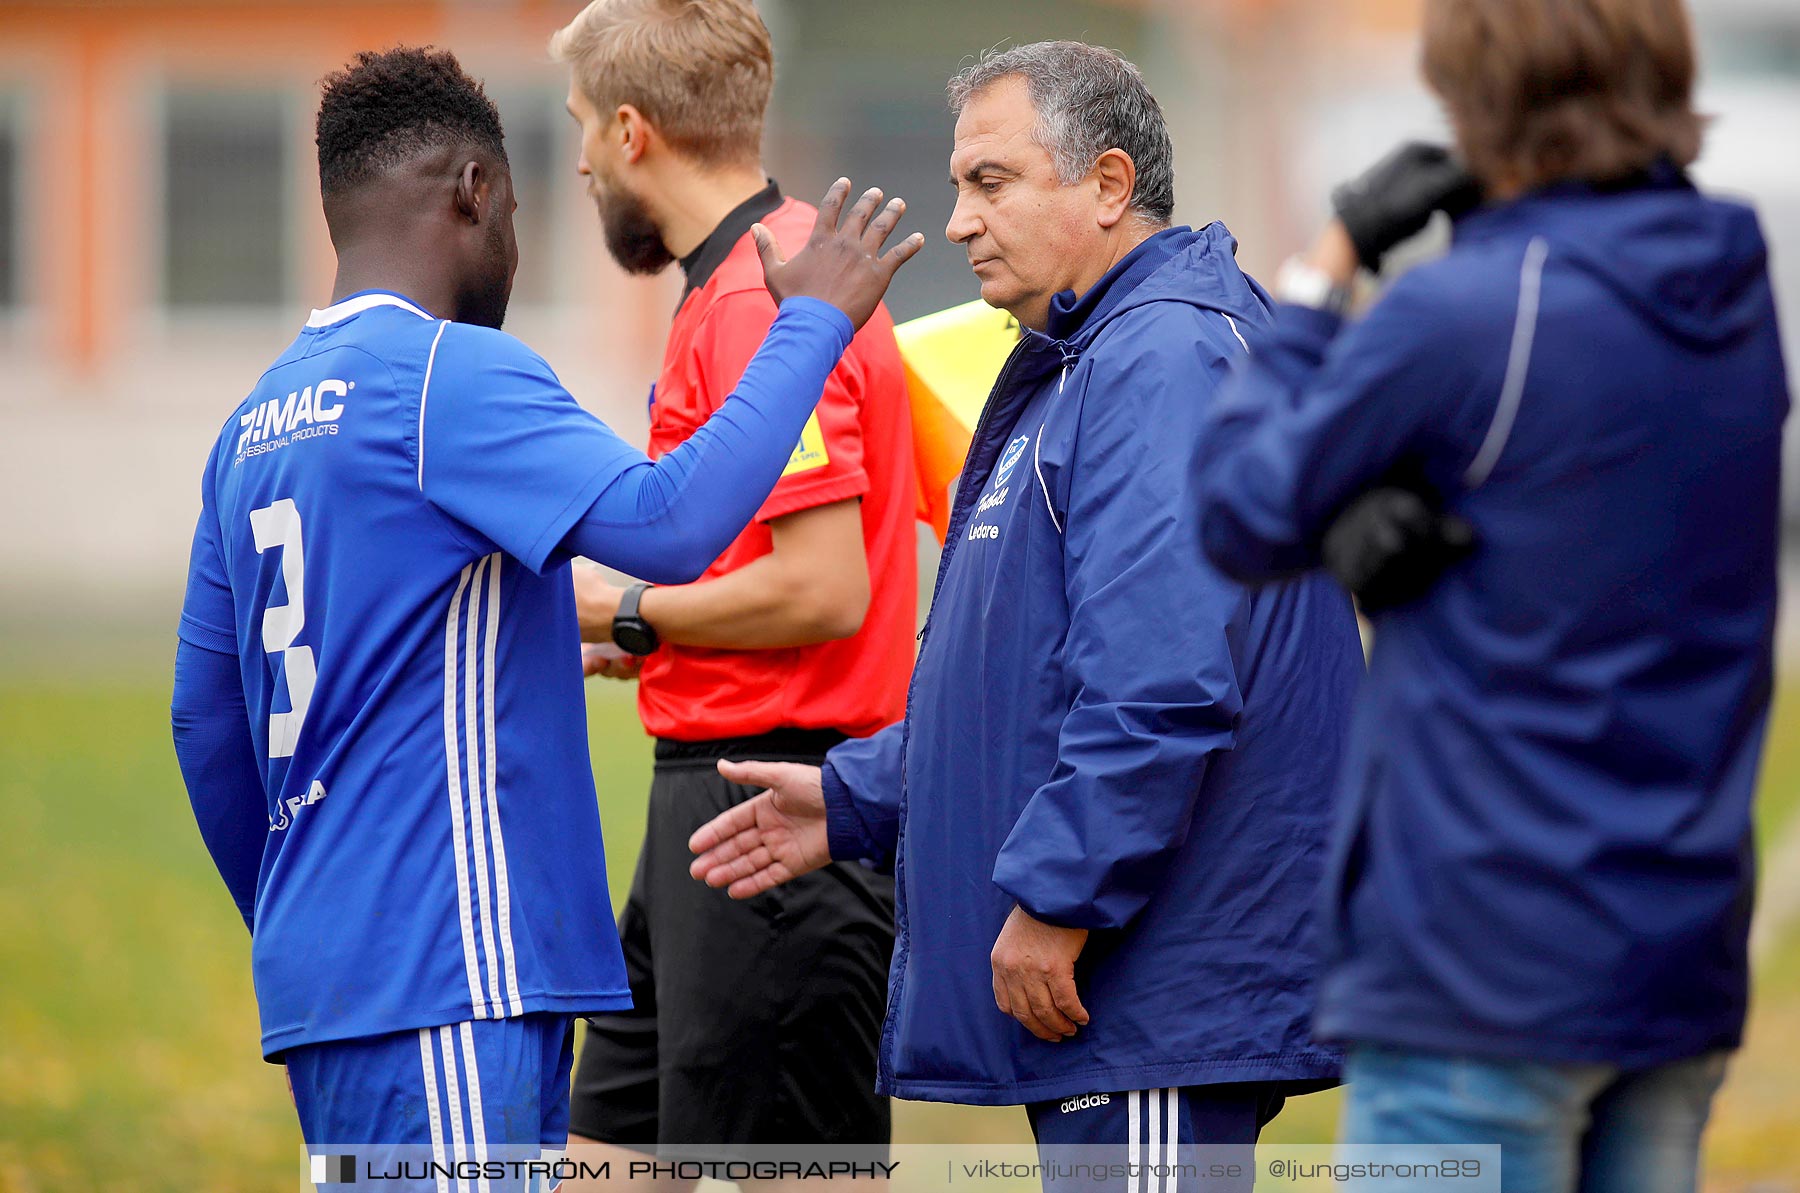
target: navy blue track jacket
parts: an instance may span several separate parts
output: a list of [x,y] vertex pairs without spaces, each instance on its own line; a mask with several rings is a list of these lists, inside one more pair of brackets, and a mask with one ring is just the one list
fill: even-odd
[[[1347,596],[1317,576],[1251,593],[1205,563],[1199,545],[1196,445],[1213,392],[1244,353],[1240,332],[1267,322],[1265,295],[1236,267],[1232,237],[1220,225],[1165,230],[1138,247],[1083,297],[1058,296],[1047,336],[1029,332],[1001,375],[980,422],[958,493],[904,723],[832,751],[825,772],[832,854],[894,863],[898,882],[898,937],[881,1048],[880,1088],[906,1098],[1009,1105],[1088,1092],[1260,1080],[1329,1084],[1340,1059],[1309,1036],[1317,960],[1316,911],[1331,791],[1363,658]],[[1044,921],[1092,930],[1075,977],[1092,1022],[1067,1042],[1043,1043],[994,1005],[990,951],[1014,903]]]
[[1464,218],[1448,256],[1405,275],[1358,324],[1284,306],[1205,436],[1204,533],[1209,557],[1239,577],[1272,577],[1317,564],[1321,532],[1345,502],[1395,470],[1424,477],[1477,529],[1482,545],[1420,601],[1378,617],[1369,680],[1356,714],[1330,868],[1331,950],[1317,1027],[1324,1037],[1500,1057],[1647,1066],[1738,1043],[1746,1004],[1746,941],[1752,883],[1750,802],[1771,691],[1781,427],[1789,403],[1761,234],[1751,210],[1703,196],[1667,167],[1650,184],[1612,194],[1566,184]]

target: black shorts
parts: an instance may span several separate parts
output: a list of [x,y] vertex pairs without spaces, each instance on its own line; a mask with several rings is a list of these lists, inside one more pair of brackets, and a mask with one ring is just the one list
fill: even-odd
[[643,848],[619,926],[634,1005],[633,1010],[591,1017],[573,1085],[571,1133],[664,1156],[715,1158],[734,1155],[734,1145],[828,1144],[886,1145],[891,1135],[888,1100],[874,1093],[878,1041],[884,1017],[894,926],[893,880],[853,862],[835,864],[748,900],[736,901],[690,877],[688,839],[700,825],[758,791],[724,781],[714,767],[720,757],[818,763],[840,734],[787,730],[752,739],[702,743],[659,742]]

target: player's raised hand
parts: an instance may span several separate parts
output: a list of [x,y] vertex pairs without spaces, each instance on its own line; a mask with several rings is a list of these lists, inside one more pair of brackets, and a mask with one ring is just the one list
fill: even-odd
[[848,178],[834,183],[819,205],[817,218],[804,250],[785,261],[771,232],[759,223],[750,229],[762,260],[767,287],[778,303],[789,297],[812,297],[829,303],[844,312],[859,329],[874,312],[898,268],[921,249],[924,235],[915,232],[883,254],[882,246],[905,211],[904,201],[897,197],[882,206],[882,191],[875,187],[864,192],[840,223],[840,215],[851,188]]
[[820,767],[788,763],[719,761],[717,770],[730,782],[768,788],[759,795],[726,811],[697,830],[688,841],[691,851],[699,855],[690,867],[690,874],[713,888],[724,887],[733,899],[749,898],[830,863]]

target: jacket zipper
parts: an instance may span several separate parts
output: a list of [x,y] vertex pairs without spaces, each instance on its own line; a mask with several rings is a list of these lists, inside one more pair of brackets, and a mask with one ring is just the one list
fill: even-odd
[[1061,358],[1057,391],[1059,395],[1063,392],[1069,371],[1079,359],[1079,351],[1066,341],[1058,340],[1051,344],[1059,351]]
[[[910,745],[910,722],[917,682],[917,667],[909,681],[902,731],[900,758],[900,798],[896,813],[901,839],[897,840],[895,862],[896,904],[896,963],[877,1055],[887,1059],[890,1080],[895,1079],[892,1046],[897,1014],[906,977],[906,962],[909,949],[909,924],[904,889],[903,839],[907,801],[907,757]],[[936,611],[937,600],[971,503],[964,500],[977,486],[964,463],[966,467],[960,478],[926,620],[915,638],[921,652]],[[995,398],[1003,393],[1028,343],[1023,337],[1003,366],[971,438],[971,456],[976,445],[983,442],[996,408]]]
[[[950,523],[947,525],[946,536],[926,620],[916,635],[916,641],[923,644],[935,613],[936,602],[947,572],[947,567],[962,529],[966,524],[965,496],[971,486],[971,477],[966,468],[959,477]],[[971,453],[977,443],[982,442],[991,422],[995,405],[993,398],[1002,392],[1026,346],[1026,341],[1022,339],[1003,366],[990,393],[990,399],[984,406],[971,440]],[[911,694],[909,685],[908,713],[910,713]]]

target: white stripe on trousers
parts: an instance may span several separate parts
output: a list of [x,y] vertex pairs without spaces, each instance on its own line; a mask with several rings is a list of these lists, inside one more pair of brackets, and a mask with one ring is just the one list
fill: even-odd
[[1135,1174],[1142,1162],[1140,1146],[1140,1123],[1141,1091],[1128,1091],[1126,1095],[1127,1103],[1127,1131],[1128,1153],[1127,1193],[1139,1193],[1140,1184],[1139,1179]]
[[[471,1160],[484,1165],[488,1157],[483,1101],[471,1021],[418,1030],[433,1160],[440,1167],[435,1179],[439,1193],[463,1193],[465,1178],[445,1176],[446,1167]],[[491,1185],[483,1169],[467,1180],[471,1193],[491,1193]],[[441,1056],[445,1097],[440,1108],[438,1060]],[[457,1042],[460,1035],[463,1070],[460,1080],[457,1067]],[[450,1147],[446,1150],[444,1122],[447,1115],[449,1122]],[[465,1136],[465,1112],[468,1131]]]
[[[426,1094],[429,1127],[433,1159],[438,1168],[436,1186],[438,1193],[448,1193],[447,1181],[443,1171],[446,1160],[443,1139],[443,1125],[437,1088],[438,1084],[431,1028],[419,1029],[419,1038],[424,1087]],[[452,1113],[456,1113],[456,1107],[451,1107]]]
[[[1147,1116],[1146,1141],[1146,1166],[1151,1170],[1161,1164],[1161,1145],[1163,1100],[1160,1090],[1146,1090],[1141,1093],[1146,1101]],[[1162,1193],[1162,1178],[1153,1172],[1146,1172],[1146,1193]]]
[[[469,1093],[470,1130],[473,1140],[475,1160],[485,1166],[488,1157],[481,1089],[471,1021],[464,1021],[459,1026],[466,1082]],[[478,1183],[478,1193],[490,1193],[490,1185],[483,1166]]]
[[[450,1133],[452,1160],[460,1164],[468,1158],[463,1111],[463,1099],[457,1074],[451,1027],[446,1025],[439,1028],[447,1106],[449,1110]],[[464,1181],[459,1177],[452,1180],[453,1193],[463,1193]]]
[[[1126,1091],[1128,1162],[1127,1193],[1177,1193],[1180,1134],[1180,1093],[1178,1088],[1171,1087],[1162,1089]],[[1142,1172],[1141,1178],[1129,1174],[1129,1169]]]
[[1165,1135],[1165,1162],[1168,1169],[1165,1180],[1164,1193],[1177,1193],[1178,1175],[1176,1168],[1178,1161],[1180,1107],[1178,1089],[1171,1087],[1163,1091],[1166,1100]]

